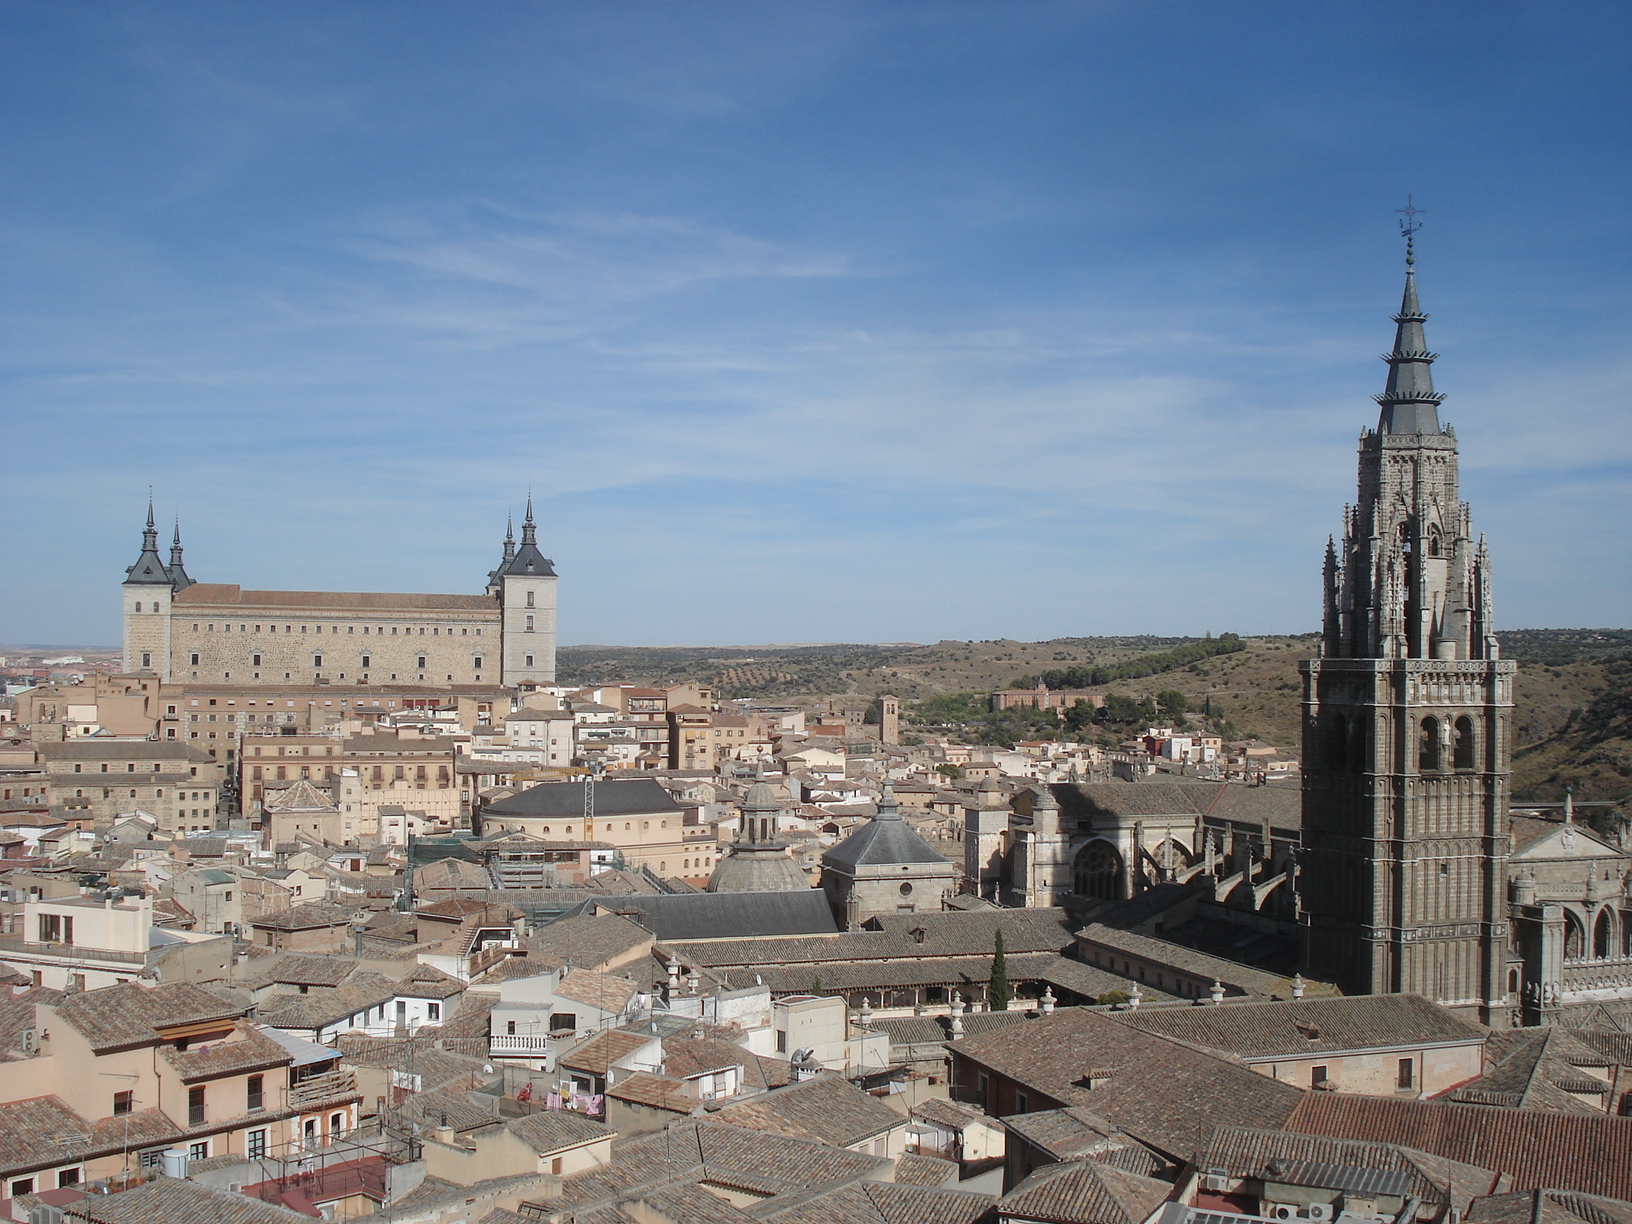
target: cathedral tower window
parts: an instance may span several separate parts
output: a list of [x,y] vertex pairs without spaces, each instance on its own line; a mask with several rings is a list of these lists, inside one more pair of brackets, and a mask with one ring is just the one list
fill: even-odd
[[1475,731],[1472,719],[1467,716],[1462,716],[1455,719],[1453,761],[1455,769],[1459,771],[1471,771],[1475,769]]
[[1441,767],[1440,758],[1439,719],[1432,717],[1422,719],[1420,734],[1418,768],[1420,772],[1429,772],[1438,771]]

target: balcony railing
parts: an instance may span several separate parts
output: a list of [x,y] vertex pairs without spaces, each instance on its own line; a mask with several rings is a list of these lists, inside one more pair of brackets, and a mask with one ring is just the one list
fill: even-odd
[[354,1073],[349,1070],[339,1070],[297,1081],[290,1088],[290,1102],[293,1107],[303,1108],[356,1092],[356,1081]]
[[145,966],[146,954],[140,952],[90,948],[64,943],[45,943],[26,941],[16,935],[0,935],[0,952],[23,956],[35,956],[58,961],[67,960],[81,960],[137,966]]
[[[552,1037],[540,1035],[489,1035],[489,1048],[494,1054],[513,1053],[530,1054],[535,1053],[543,1054],[549,1051]],[[572,1038],[574,1033],[562,1033],[559,1037]]]

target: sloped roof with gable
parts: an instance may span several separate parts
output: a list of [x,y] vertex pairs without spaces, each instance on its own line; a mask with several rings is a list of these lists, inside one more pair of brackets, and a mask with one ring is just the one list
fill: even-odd
[[58,1097],[49,1095],[0,1103],[0,1175],[9,1175],[37,1168],[61,1165],[94,1154],[117,1153],[126,1141],[133,1147],[170,1142],[181,1135],[181,1128],[156,1108],[92,1121],[81,1116]]
[[1118,1021],[1146,1031],[1249,1058],[1400,1048],[1446,1043],[1481,1044],[1487,1031],[1416,994],[1394,994],[1240,1003],[1211,1007],[1187,1006],[1133,1010],[1111,1013]]
[[594,1036],[556,1059],[559,1065],[579,1070],[587,1070],[603,1076],[615,1063],[639,1051],[656,1040],[650,1035],[635,1034],[613,1029]]
[[817,1141],[846,1148],[906,1123],[903,1116],[839,1076],[825,1074],[743,1102],[727,1105],[716,1116],[723,1122]]
[[1337,1092],[1310,1092],[1286,1120],[1282,1129],[1299,1133],[1394,1143],[1478,1166],[1503,1170],[1517,1189],[1549,1187],[1632,1200],[1632,1118],[1567,1114],[1435,1101],[1400,1100]]
[[[986,1035],[966,1038],[949,1046],[955,1058],[967,1058],[1065,1106],[1082,1106],[1177,1162],[1188,1158],[1215,1126],[1278,1124],[1290,1116],[1305,1095],[1301,1090],[1253,1071],[1231,1057],[1213,1054],[1124,1025],[1106,1015],[1079,1008],[1070,1008]],[[1096,1073],[1093,1088],[1084,1087],[1084,1077],[1091,1068]]]
[[309,780],[302,778],[282,789],[270,791],[262,806],[267,812],[316,811],[334,812],[338,810],[332,796],[313,785]]
[[999,1211],[1029,1220],[1073,1224],[1089,1220],[1097,1224],[1143,1224],[1175,1190],[1171,1183],[1146,1177],[1089,1159],[1045,1166],[1032,1172],[1000,1201]]
[[585,970],[573,969],[563,976],[555,992],[558,997],[585,1004],[605,1012],[620,1013],[628,1004],[638,989],[634,983],[622,978]]
[[91,1224],[299,1224],[303,1221],[309,1224],[310,1217],[280,1205],[187,1180],[161,1178],[115,1194],[92,1195],[62,1207],[64,1220],[82,1220]]
[[512,1121],[507,1124],[508,1129],[541,1156],[609,1138],[614,1134],[607,1126],[583,1115],[569,1110],[539,1112]]
[[56,1014],[77,1030],[98,1053],[156,1042],[158,1029],[242,1016],[246,1008],[230,1003],[205,988],[187,983],[169,983],[150,988],[124,983],[67,996],[55,1006]]
[[162,1056],[176,1070],[183,1082],[190,1083],[286,1065],[290,1060],[290,1051],[250,1025],[240,1023],[237,1027],[237,1039],[208,1045],[183,1051],[167,1046],[161,1049]]
[[1484,1074],[1445,1093],[1444,1098],[1455,1102],[1543,1110],[1562,1113],[1603,1114],[1603,1108],[1577,1098],[1573,1093],[1590,1094],[1602,1102],[1613,1085],[1582,1067],[1603,1066],[1602,1057],[1565,1030],[1547,1027],[1493,1032],[1488,1040]]
[[1219,1127],[1195,1157],[1196,1167],[1221,1169],[1233,1177],[1262,1177],[1273,1163],[1336,1166],[1404,1175],[1406,1193],[1430,1204],[1445,1204],[1448,1191],[1454,1208],[1461,1213],[1470,1201],[1501,1186],[1501,1171],[1472,1165],[1387,1142],[1346,1139],[1245,1127]]

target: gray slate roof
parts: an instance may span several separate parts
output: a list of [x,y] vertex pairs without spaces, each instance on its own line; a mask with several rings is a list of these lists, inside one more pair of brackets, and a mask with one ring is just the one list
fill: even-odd
[[[552,782],[538,784],[485,808],[483,814],[492,817],[582,818],[584,809],[584,782]],[[685,811],[661,785],[652,779],[623,779],[598,782],[595,791],[595,808],[597,817],[633,815],[677,815]]]
[[663,941],[716,939],[738,937],[812,934],[837,931],[837,924],[823,891],[805,888],[794,891],[740,893],[705,893],[595,898],[596,907],[630,915]]

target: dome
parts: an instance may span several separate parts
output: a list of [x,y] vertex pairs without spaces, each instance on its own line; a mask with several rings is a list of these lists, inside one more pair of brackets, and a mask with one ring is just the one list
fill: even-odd
[[773,787],[762,781],[753,784],[748,790],[741,804],[744,811],[773,812],[780,808],[781,798]]
[[763,846],[738,846],[715,866],[705,890],[710,893],[777,892],[809,889],[810,883],[800,866],[781,847]]

